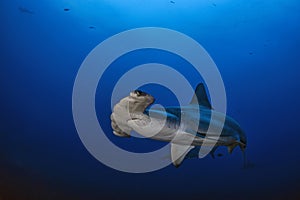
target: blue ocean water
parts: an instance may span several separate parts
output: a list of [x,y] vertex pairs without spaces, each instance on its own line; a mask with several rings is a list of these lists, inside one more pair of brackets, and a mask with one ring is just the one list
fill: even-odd
[[[1,35],[0,40],[0,89],[1,93],[0,106],[0,199],[63,199],[140,198],[239,199],[299,199],[300,176],[299,169],[299,125],[300,97],[299,92],[300,4],[297,0],[248,1],[220,0],[190,1],[146,0],[142,2],[134,0],[53,0],[49,1],[27,0],[2,0],[0,4]],[[74,81],[81,64],[90,51],[102,41],[120,32],[138,27],[163,27],[181,32],[193,38],[206,49],[217,65],[223,79],[226,91],[228,114],[238,121],[248,136],[247,155],[252,168],[242,169],[243,157],[237,149],[229,156],[225,148],[220,148],[216,153],[223,153],[223,157],[186,160],[178,169],[171,165],[158,171],[142,174],[133,174],[116,171],[100,163],[86,150],[79,138],[73,121],[72,110],[72,94]],[[110,125],[110,95],[115,84],[120,76],[134,66],[150,62],[162,63],[173,67],[186,76],[194,87],[202,80],[185,61],[171,53],[154,50],[145,50],[130,53],[121,57],[112,64],[100,81],[96,95],[96,108],[99,121],[109,139],[121,148],[136,152],[147,152],[166,145],[162,142],[132,138],[119,138],[112,135]],[[153,84],[141,88],[154,95],[158,102],[165,106],[178,104],[173,94],[167,88]]]

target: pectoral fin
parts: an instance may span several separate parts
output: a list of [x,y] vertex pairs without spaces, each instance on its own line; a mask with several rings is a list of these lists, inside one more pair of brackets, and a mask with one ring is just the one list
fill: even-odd
[[188,154],[189,151],[194,148],[194,146],[190,146],[175,144],[171,143],[171,158],[173,163],[175,167],[179,167],[182,162],[187,154]]

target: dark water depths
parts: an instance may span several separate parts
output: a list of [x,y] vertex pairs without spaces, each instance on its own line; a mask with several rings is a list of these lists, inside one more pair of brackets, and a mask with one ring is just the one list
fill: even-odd
[[[286,198],[295,199],[300,197],[299,148],[300,74],[299,48],[300,44],[300,4],[297,0],[249,1],[218,0],[196,1],[140,1],[102,0],[53,0],[49,1],[29,0],[1,0],[0,5],[1,34],[0,41],[0,179],[0,199],[90,199],[113,198],[161,198],[218,199]],[[228,113],[238,121],[248,136],[247,157],[251,167],[244,170],[242,153],[236,149],[230,156],[225,148],[217,149],[216,158],[192,159],[188,160],[178,169],[171,165],[159,171],[145,174],[131,174],[119,172],[109,168],[99,162],[90,155],[80,141],[73,122],[72,111],[72,89],[77,72],[83,60],[94,47],[110,36],[129,29],[150,26],[170,28],[188,35],[198,41],[209,53],[217,65],[224,81],[227,95]],[[98,119],[112,142],[125,149],[137,152],[153,150],[166,144],[161,142],[131,138],[127,140],[110,135],[110,94],[115,83],[121,75],[135,65],[150,62],[164,63],[175,68],[188,77],[191,84],[195,87],[201,78],[195,74],[185,61],[169,53],[150,50],[134,52],[118,59],[105,74],[99,85],[96,96]],[[177,102],[166,88],[148,84],[144,89],[153,94],[161,105],[173,105]]]

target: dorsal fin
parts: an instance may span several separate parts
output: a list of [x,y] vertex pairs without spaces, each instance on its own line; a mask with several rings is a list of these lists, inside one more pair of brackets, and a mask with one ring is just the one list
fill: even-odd
[[207,107],[211,109],[212,108],[207,95],[205,88],[203,83],[199,83],[201,84],[198,84],[195,90],[194,96],[193,97],[190,103],[191,104],[199,104],[199,105]]

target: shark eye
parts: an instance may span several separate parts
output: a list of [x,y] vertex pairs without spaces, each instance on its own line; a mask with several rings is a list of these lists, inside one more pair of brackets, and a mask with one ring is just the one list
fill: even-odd
[[135,94],[138,96],[146,96],[146,93],[139,90],[135,90]]

